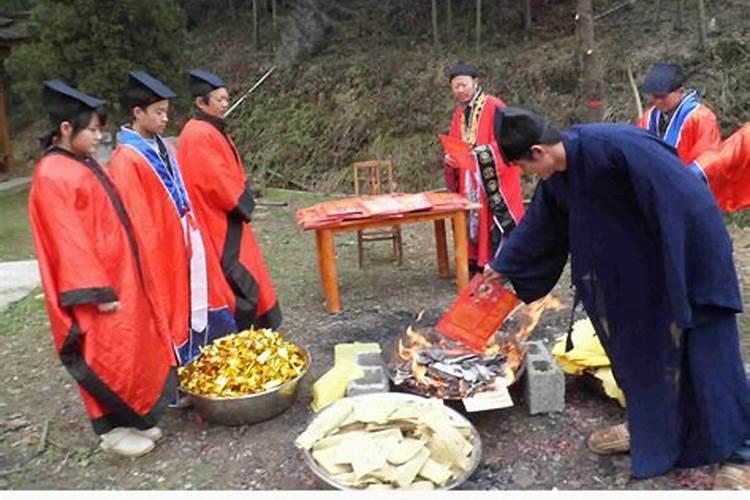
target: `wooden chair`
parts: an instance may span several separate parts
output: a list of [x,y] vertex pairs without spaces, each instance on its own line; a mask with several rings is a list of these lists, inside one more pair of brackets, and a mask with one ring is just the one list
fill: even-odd
[[[363,195],[374,195],[394,192],[396,187],[393,177],[393,163],[389,160],[370,160],[372,161],[355,162],[353,166],[354,182],[354,191],[356,196]],[[400,226],[392,226],[391,229],[384,229],[362,230],[357,232],[358,256],[359,267],[363,268],[364,248],[364,243],[372,241],[383,241],[392,240],[394,257],[397,260],[399,267],[402,263],[402,256],[403,252],[401,230]]]

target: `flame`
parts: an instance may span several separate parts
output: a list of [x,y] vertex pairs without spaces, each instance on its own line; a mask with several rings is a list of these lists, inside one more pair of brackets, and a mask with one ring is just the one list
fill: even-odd
[[504,340],[502,350],[507,356],[509,366],[516,371],[522,360],[525,350],[523,344],[538,325],[545,311],[550,310],[556,311],[562,309],[562,303],[558,298],[550,294],[539,300],[527,305],[519,307],[514,316],[517,320],[517,325],[514,331],[507,331],[502,336]]

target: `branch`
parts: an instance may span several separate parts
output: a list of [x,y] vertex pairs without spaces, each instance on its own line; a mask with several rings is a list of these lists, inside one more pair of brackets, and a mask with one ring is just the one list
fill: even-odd
[[630,62],[631,61],[627,61],[626,66],[627,74],[629,82],[634,94],[638,116],[639,120],[643,113],[643,107],[636,81],[635,80]]
[[626,0],[626,1],[613,7],[602,13],[594,17],[594,21],[599,20],[625,7],[633,5],[637,0]]

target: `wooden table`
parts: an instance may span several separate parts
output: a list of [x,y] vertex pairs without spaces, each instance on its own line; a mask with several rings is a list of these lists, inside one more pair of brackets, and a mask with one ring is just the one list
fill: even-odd
[[445,221],[451,219],[453,227],[457,293],[459,293],[469,284],[468,259],[468,241],[466,221],[466,208],[439,209],[423,212],[417,212],[390,217],[379,216],[375,219],[361,219],[335,222],[325,226],[315,228],[317,257],[322,290],[325,296],[328,313],[337,313],[341,311],[341,307],[336,266],[335,237],[336,233],[351,232],[373,228],[433,221],[435,230],[438,276],[447,278],[450,272],[448,258]]

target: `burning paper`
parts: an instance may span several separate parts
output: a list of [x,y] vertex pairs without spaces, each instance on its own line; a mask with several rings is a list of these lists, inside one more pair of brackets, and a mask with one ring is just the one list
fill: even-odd
[[421,395],[443,399],[467,399],[485,391],[494,390],[499,386],[509,386],[514,382],[525,357],[525,341],[537,326],[545,310],[561,308],[560,301],[551,295],[531,304],[519,306],[501,331],[497,332],[484,349],[478,352],[458,342],[441,335],[430,328],[420,325],[422,314],[418,315],[415,326],[410,326],[396,343],[388,362],[389,373],[394,384]]

